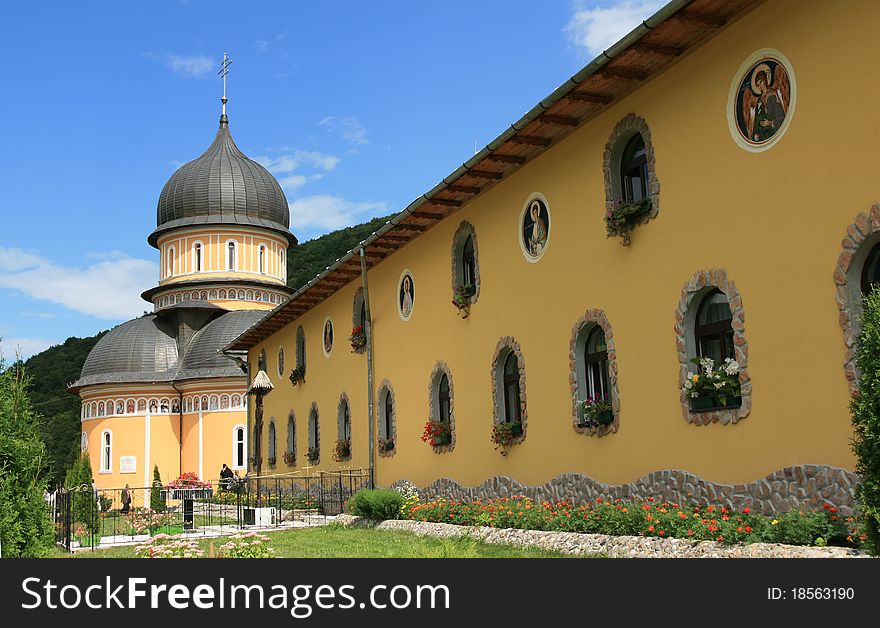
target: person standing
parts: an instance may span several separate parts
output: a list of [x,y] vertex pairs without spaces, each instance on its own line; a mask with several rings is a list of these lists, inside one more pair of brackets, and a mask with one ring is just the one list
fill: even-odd
[[234,475],[232,471],[225,462],[221,468],[220,477],[220,486],[222,491],[228,491],[231,485]]
[[131,495],[129,490],[129,486],[127,483],[121,493],[122,506],[121,513],[124,514],[128,514],[130,510],[131,506]]

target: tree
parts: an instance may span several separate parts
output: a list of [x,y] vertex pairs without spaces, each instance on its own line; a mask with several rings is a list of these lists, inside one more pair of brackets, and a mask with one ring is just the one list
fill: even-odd
[[867,537],[865,544],[867,550],[875,556],[880,555],[880,290],[874,290],[863,300],[864,310],[862,320],[862,327],[857,340],[856,366],[859,373],[858,390],[851,403],[852,422],[854,430],[852,449],[857,458],[856,471],[862,479],[856,491],[862,523]]
[[80,523],[84,525],[93,533],[98,531],[100,510],[98,496],[93,486],[93,476],[89,456],[86,452],[69,469],[65,478],[65,486],[70,492],[72,524]]
[[150,495],[150,508],[156,512],[163,512],[166,508],[166,504],[162,494],[163,487],[159,470],[158,465],[154,465],[153,480]]
[[45,447],[38,434],[37,419],[27,393],[28,381],[22,364],[19,360],[7,370],[0,356],[0,545],[4,557],[38,557],[47,555],[54,544],[53,530],[44,496],[47,485]]

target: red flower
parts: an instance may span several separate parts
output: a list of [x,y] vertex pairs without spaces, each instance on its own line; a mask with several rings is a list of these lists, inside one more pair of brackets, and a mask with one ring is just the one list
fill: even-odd
[[743,513],[745,514],[749,514],[750,513],[750,509],[751,508],[747,507],[743,509]]

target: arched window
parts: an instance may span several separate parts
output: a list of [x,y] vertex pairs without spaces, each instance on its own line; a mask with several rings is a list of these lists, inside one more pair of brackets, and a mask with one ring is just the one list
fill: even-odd
[[277,365],[279,377],[284,375],[285,357],[283,347],[279,347],[278,354],[278,358]]
[[445,372],[440,379],[438,389],[438,420],[442,422],[448,423],[450,422],[451,410],[450,395],[449,380]]
[[261,350],[258,359],[258,371],[266,371],[267,366],[266,363],[266,354],[265,350]]
[[227,262],[226,269],[233,271],[237,269],[237,244],[235,240],[231,240],[227,242]]
[[101,437],[101,447],[100,470],[103,473],[107,473],[112,472],[112,434],[110,430],[103,430]]
[[505,361],[503,370],[504,394],[504,421],[508,423],[521,423],[520,402],[519,373],[518,362],[515,354],[511,351]]
[[636,133],[628,142],[624,150],[621,161],[620,170],[622,197],[624,201],[639,201],[648,197],[648,175],[646,149],[644,139],[640,133]]
[[169,247],[168,251],[167,268],[167,272],[168,276],[173,276],[175,272],[175,247]]
[[243,469],[246,465],[245,453],[247,450],[245,437],[246,433],[245,426],[241,425],[236,425],[233,429],[233,468]]
[[380,386],[379,399],[378,444],[379,453],[394,451],[395,445],[394,412],[394,398],[390,384],[386,381]]
[[195,242],[193,245],[193,272],[200,272],[203,270],[203,266],[202,262],[203,258],[202,251],[202,242]]
[[319,419],[317,407],[313,404],[309,412],[308,429],[308,441],[309,445],[308,456],[308,460],[310,464],[317,464],[320,459],[320,442]]
[[610,390],[608,374],[608,355],[605,334],[602,328],[598,325],[594,325],[588,336],[584,345],[584,361],[587,396],[596,399],[610,398]]
[[299,326],[296,335],[296,360],[297,368],[301,370],[304,375],[306,364],[306,344],[303,326]]
[[698,309],[694,329],[694,334],[697,351],[700,357],[711,358],[717,364],[721,364],[725,358],[735,359],[732,324],[732,315],[726,295],[715,288],[704,297]]
[[280,251],[280,271],[279,275],[281,278],[286,280],[287,273],[286,270],[286,251],[282,248]]
[[296,461],[295,446],[295,417],[292,411],[288,416],[286,445],[285,462],[290,466],[295,465]]
[[468,235],[465,241],[462,253],[462,262],[463,280],[465,284],[476,285],[476,261],[473,235]]
[[338,437],[334,453],[334,459],[337,461],[347,460],[351,458],[351,422],[350,407],[348,399],[344,392],[340,399],[338,409],[338,420],[337,424],[338,430]]
[[274,417],[270,419],[268,431],[268,464],[273,466],[276,462],[276,430]]
[[265,274],[266,270],[265,264],[266,260],[266,248],[264,245],[260,245],[258,251],[258,272],[261,274]]
[[480,278],[477,243],[474,227],[468,221],[463,221],[459,226],[453,237],[452,252],[452,276],[453,302],[459,309],[460,316],[466,317],[469,313],[469,307],[477,301],[480,288]]

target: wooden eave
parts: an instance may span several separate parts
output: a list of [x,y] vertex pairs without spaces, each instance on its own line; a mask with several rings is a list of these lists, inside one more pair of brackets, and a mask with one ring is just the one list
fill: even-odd
[[[674,0],[573,77],[461,167],[391,220],[382,228],[300,289],[226,347],[224,351],[239,351],[249,349],[297,318],[360,275],[360,252],[362,247],[368,269],[395,252],[554,145],[573,131],[659,74],[711,36],[765,0]],[[680,5],[673,13],[654,23],[654,18]]]

